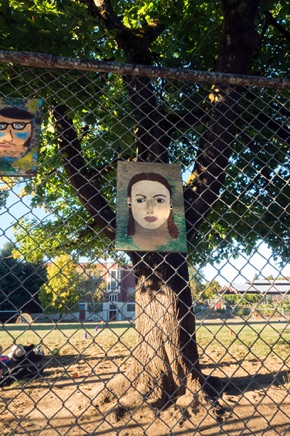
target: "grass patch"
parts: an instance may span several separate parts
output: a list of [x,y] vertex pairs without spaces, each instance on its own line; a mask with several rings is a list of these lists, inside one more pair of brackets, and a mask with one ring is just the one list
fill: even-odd
[[214,352],[218,349],[227,352],[233,356],[238,357],[247,356],[250,358],[257,358],[262,361],[267,357],[271,357],[275,356],[284,361],[288,360],[290,356],[290,331],[289,326],[285,323],[279,324],[245,324],[241,325],[229,324],[231,325],[221,324],[220,326],[214,325],[201,326],[197,330],[197,341],[201,352],[206,351],[207,354]]
[[[40,324],[18,330],[11,328],[7,324],[0,333],[0,343],[3,348],[3,353],[8,352],[12,345],[16,343],[26,345],[33,343],[37,344],[42,343],[45,354],[73,355],[95,353],[97,348],[101,354],[113,357],[130,354],[130,349],[135,345],[135,329],[128,324],[128,328],[121,327],[117,328],[104,327],[96,329],[96,325],[88,325],[84,327],[74,324],[71,329],[69,324],[50,325],[49,329]],[[224,356],[228,355],[239,359],[244,356],[261,360],[273,356],[285,361],[289,360],[290,354],[290,330],[288,324],[284,323],[278,324],[231,324],[218,324],[197,325],[197,340],[200,354],[212,355],[218,351]]]
[[83,327],[74,325],[71,329],[68,324],[64,325],[51,326],[49,330],[41,325],[34,325],[33,330],[30,328],[19,330],[10,329],[8,324],[0,333],[0,343],[3,348],[3,354],[7,353],[13,344],[20,344],[25,345],[42,343],[45,354],[57,354],[61,355],[68,354],[72,355],[81,354],[88,351],[91,346],[96,346],[108,353],[112,353],[117,348],[124,347],[128,349],[134,344],[135,332],[133,328],[120,328],[112,329],[107,327],[96,330],[96,325],[90,325]]

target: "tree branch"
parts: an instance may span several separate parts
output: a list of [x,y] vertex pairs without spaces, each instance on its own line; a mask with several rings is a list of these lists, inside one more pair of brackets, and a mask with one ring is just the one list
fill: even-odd
[[[161,162],[168,162],[168,147],[170,139],[166,132],[168,126],[164,119],[164,114],[159,110],[150,78],[143,76],[138,77],[136,76],[126,75],[125,79],[130,97],[133,115],[136,121],[137,125],[135,130],[138,159],[142,161]],[[115,13],[112,7],[110,0],[83,0],[89,6],[89,10],[92,15],[101,19],[108,31],[116,31],[115,39],[119,47],[125,54],[127,63],[143,65],[152,65],[153,59],[151,49],[151,45],[163,31],[165,27],[158,20],[137,29],[127,28],[122,22],[120,18]]]
[[266,20],[266,24],[271,25],[277,29],[285,38],[288,43],[290,43],[290,33],[282,26],[276,21],[270,11],[265,11]]
[[186,184],[184,193],[185,203],[185,209],[187,224],[187,233],[189,238],[194,234],[209,213],[219,194],[221,188],[224,183],[229,158],[231,154],[231,144],[235,137],[235,120],[239,117],[238,100],[241,93],[233,87],[230,93],[228,88],[223,91],[219,89],[219,102],[214,105],[209,111],[206,121],[206,126],[200,139],[199,148],[193,171]]
[[[210,212],[219,195],[220,190],[225,181],[226,171],[231,151],[231,146],[234,140],[237,129],[237,121],[239,117],[239,100],[245,90],[241,87],[224,86],[216,86],[213,103],[209,108],[205,128],[200,140],[199,150],[193,171],[185,188],[185,207],[188,237],[191,238]],[[241,74],[246,74],[252,58],[258,43],[258,37],[255,26],[255,21],[258,10],[258,0],[244,0],[242,12],[240,8],[242,2],[230,0],[222,0],[224,20],[217,67],[217,71]]]
[[81,150],[81,146],[72,122],[66,115],[66,105],[56,105],[53,110],[58,133],[58,139],[60,150],[64,163],[64,168],[68,176],[70,183],[74,189],[80,200],[93,219],[95,225],[99,227],[112,241],[115,236],[115,215],[109,207],[106,200],[102,195],[100,186],[96,177],[92,177],[87,168]]
[[99,18],[104,24],[108,31],[120,29],[124,27],[121,18],[116,15],[111,5],[110,0],[81,0],[82,3],[87,4],[90,13],[92,17]]

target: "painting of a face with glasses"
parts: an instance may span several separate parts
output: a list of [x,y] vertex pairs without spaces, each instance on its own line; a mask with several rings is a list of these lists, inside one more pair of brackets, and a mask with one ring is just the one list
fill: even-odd
[[0,99],[0,175],[9,176],[15,176],[19,175],[28,176],[35,174],[36,170],[39,140],[40,114],[41,100],[31,99],[32,100],[12,99],[5,99]]

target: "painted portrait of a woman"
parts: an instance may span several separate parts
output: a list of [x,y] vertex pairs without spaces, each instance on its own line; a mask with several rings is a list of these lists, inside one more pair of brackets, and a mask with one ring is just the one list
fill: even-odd
[[[125,244],[127,249],[132,249],[142,251],[186,251],[186,246],[183,223],[185,218],[180,219],[180,205],[175,204],[172,187],[165,175],[160,174],[160,166],[161,165],[164,173],[164,164],[156,164],[155,169],[159,171],[152,171],[155,165],[151,163],[146,172],[138,172],[130,177],[127,184],[126,195],[122,202],[123,206],[126,202],[127,212],[127,228],[121,230],[121,243],[118,242],[118,236],[116,246],[122,246],[122,240]],[[145,169],[147,164],[130,164],[137,170],[136,166],[141,165],[140,170]],[[176,182],[173,189],[176,191]],[[124,211],[124,207],[121,206],[121,211]],[[131,174],[131,170],[125,174]],[[119,222],[117,213],[117,224]],[[118,224],[117,226],[117,236],[118,234]],[[176,218],[178,223],[175,222]]]

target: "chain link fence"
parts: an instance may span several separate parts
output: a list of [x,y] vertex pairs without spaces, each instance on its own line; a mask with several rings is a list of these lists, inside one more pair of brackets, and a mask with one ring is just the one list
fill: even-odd
[[[1,241],[0,268],[1,367],[0,434],[62,435],[287,435],[290,431],[290,362],[289,182],[289,96],[290,82],[282,80],[239,76],[84,61],[32,54],[1,52],[0,98],[3,105],[13,99],[42,98],[42,119],[37,173],[32,177],[7,176],[2,172],[0,196]],[[188,239],[188,253],[121,252],[114,250],[117,168],[117,161],[180,164],[184,190],[185,217]],[[7,153],[7,119],[0,113],[0,149],[2,159]]]

